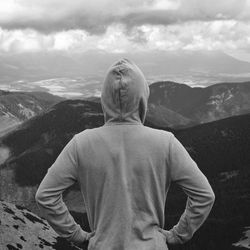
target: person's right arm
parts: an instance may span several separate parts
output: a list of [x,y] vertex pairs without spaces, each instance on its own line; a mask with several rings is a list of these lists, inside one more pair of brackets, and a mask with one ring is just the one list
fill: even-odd
[[181,143],[171,134],[171,138],[169,148],[169,164],[171,175],[171,180],[178,184],[184,191],[187,195],[187,200],[186,207],[184,212],[180,218],[179,222],[169,231],[163,230],[163,232],[165,235],[169,244],[181,244],[191,239],[196,230],[202,225],[208,216],[215,200],[215,196],[213,191],[207,179],[203,173],[202,173]]
[[71,215],[67,207],[62,198],[62,193],[68,188],[74,184],[77,180],[77,152],[75,138],[73,138],[65,147],[56,160],[53,165],[49,168],[47,173],[41,183],[36,193],[35,199],[40,210],[42,214],[54,230],[62,237],[74,243],[79,245],[89,240],[89,238],[95,233],[89,233],[84,231]]

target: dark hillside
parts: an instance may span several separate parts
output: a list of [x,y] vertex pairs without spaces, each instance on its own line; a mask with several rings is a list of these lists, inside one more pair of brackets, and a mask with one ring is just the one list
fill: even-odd
[[250,114],[237,116],[193,127],[175,132],[178,138],[185,146],[199,166],[206,175],[212,176],[225,171],[239,170],[249,165],[250,161],[250,156],[249,152],[250,146]]
[[16,180],[19,185],[34,185],[40,183],[49,166],[53,163],[58,155],[66,144],[73,136],[75,134],[85,129],[103,125],[103,117],[100,104],[79,100],[72,100],[59,103],[46,113],[29,120],[25,123],[17,130],[2,138],[1,143],[11,149],[12,156],[6,164],[9,166],[15,166],[16,176]]

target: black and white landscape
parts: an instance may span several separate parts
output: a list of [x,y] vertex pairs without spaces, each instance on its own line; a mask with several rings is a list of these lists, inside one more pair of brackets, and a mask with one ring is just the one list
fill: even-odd
[[[185,85],[172,82],[160,82],[150,85],[151,93],[149,100],[149,113],[146,119],[146,125],[156,128],[172,131],[184,145],[201,169],[209,179],[217,197],[213,211],[208,220],[191,242],[180,248],[209,249],[238,249],[231,244],[238,242],[243,235],[250,223],[249,210],[250,203],[247,197],[250,192],[250,185],[249,181],[250,173],[249,167],[250,157],[249,153],[250,137],[250,105],[246,96],[249,92],[250,83],[225,83],[211,86],[207,88],[201,88],[193,89]],[[38,213],[34,200],[34,196],[36,189],[46,172],[63,148],[73,135],[87,128],[97,127],[103,125],[103,116],[101,106],[98,98],[83,100],[65,100],[53,106],[43,113],[23,123],[14,130],[5,135],[0,139],[1,143],[0,148],[3,161],[0,171],[1,185],[1,200],[25,206],[34,212]],[[176,223],[185,205],[185,196],[174,185],[169,195],[166,210],[166,226],[170,226]],[[66,193],[64,198],[73,214],[79,219],[84,211],[84,205],[78,187],[74,187]],[[188,107],[183,96],[189,96],[194,103]],[[202,117],[209,118],[209,122],[204,121]]]
[[[145,126],[170,131],[180,140],[210,182],[216,197],[213,209],[207,220],[188,243],[178,246],[170,246],[169,250],[225,250],[250,249],[250,71],[250,0],[208,0],[136,0],[130,1],[102,0],[69,2],[65,0],[33,1],[29,0],[10,0],[0,2],[0,249],[52,249],[65,250],[78,249],[57,236],[40,214],[35,203],[34,196],[38,186],[49,168],[63,148],[72,137],[83,130],[103,126],[104,120],[100,100],[102,81],[109,66],[117,60],[124,57],[134,61],[143,71],[150,87],[150,93]],[[173,184],[168,195],[166,207],[165,229],[171,228],[178,220],[185,207],[186,197],[180,189]],[[78,187],[76,184],[64,193],[64,199],[71,213],[85,230],[89,230],[85,207]]]

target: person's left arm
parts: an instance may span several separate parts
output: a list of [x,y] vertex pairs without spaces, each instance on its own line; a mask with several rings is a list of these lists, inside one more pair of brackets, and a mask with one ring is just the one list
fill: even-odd
[[80,244],[90,238],[91,234],[86,232],[82,230],[79,224],[77,224],[69,212],[67,207],[62,199],[62,195],[63,191],[74,184],[77,180],[77,155],[75,138],[73,138],[65,147],[58,157],[53,165],[49,168],[47,173],[40,185],[36,193],[35,199],[42,214],[54,230],[62,237],[77,244]]

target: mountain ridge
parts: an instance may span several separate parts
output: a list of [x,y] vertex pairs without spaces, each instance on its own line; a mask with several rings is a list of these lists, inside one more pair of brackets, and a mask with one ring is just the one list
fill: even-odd
[[0,135],[2,135],[23,122],[43,112],[48,108],[60,101],[64,100],[63,98],[56,96],[50,94],[45,92],[18,92],[2,91],[1,89],[0,94]]
[[[232,116],[244,114],[250,112],[250,82],[236,83],[221,83],[212,85],[204,88],[198,87],[191,87],[185,84],[181,84],[170,81],[163,81],[159,82],[156,82],[150,85],[149,108],[152,104],[156,106],[157,111],[157,104],[160,110],[161,106],[171,110],[191,121],[196,124],[208,122],[225,118]],[[168,123],[164,125],[169,126]],[[186,124],[187,127],[190,124]],[[173,124],[171,124],[173,128]]]

